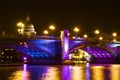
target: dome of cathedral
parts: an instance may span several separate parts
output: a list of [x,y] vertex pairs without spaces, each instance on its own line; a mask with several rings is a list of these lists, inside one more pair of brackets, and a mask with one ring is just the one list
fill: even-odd
[[25,26],[23,28],[23,35],[30,37],[35,37],[36,36],[36,32],[34,28],[34,25],[30,23],[30,19],[29,16],[27,16]]
[[23,28],[25,32],[28,31],[34,31],[34,25],[32,24],[25,24],[25,27]]

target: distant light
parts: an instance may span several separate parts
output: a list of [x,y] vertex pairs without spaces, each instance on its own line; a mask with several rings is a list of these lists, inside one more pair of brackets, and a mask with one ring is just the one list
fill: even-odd
[[26,43],[28,42],[24,42],[24,45],[28,44]]
[[43,32],[46,36],[49,32],[47,30],[44,30]]
[[18,29],[18,32],[22,31],[20,30],[22,29]]
[[14,50],[12,48],[9,50]]
[[99,37],[99,40],[103,40],[103,37]]
[[27,58],[25,57],[22,59],[27,60]]
[[70,33],[68,33],[67,36],[70,36]]
[[22,45],[24,43],[21,42],[18,44]]
[[21,22],[19,22],[17,23],[18,29],[19,34],[23,34],[23,30],[24,24]]
[[75,39],[77,37],[74,36],[71,38]]
[[94,30],[96,31],[93,33],[98,34],[101,32],[99,30]]
[[115,33],[114,31],[112,34],[113,37],[116,37],[117,35],[116,31]]
[[52,25],[48,28],[51,30],[55,30],[55,26],[53,25]]
[[4,55],[4,52],[0,53],[3,55]]
[[21,32],[25,31],[23,30],[25,29],[21,29]]
[[75,32],[79,32],[79,28],[75,27],[74,30]]
[[118,41],[116,39],[112,39],[114,40],[112,41],[116,43]]
[[18,22],[17,25],[19,27],[24,27],[24,24],[22,22]]
[[86,38],[89,36],[86,34],[84,34],[83,37]]
[[90,60],[90,58],[88,57],[86,57],[86,60]]

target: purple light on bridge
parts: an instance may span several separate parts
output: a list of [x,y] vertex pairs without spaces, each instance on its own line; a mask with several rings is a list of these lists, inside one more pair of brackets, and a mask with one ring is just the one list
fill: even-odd
[[68,57],[69,53],[69,31],[67,30],[63,30],[65,31],[61,31],[61,40],[62,52],[62,60],[69,59],[69,55]]
[[23,61],[25,65],[27,62],[27,57],[23,57]]
[[27,60],[26,56],[25,58],[24,56],[23,60]]
[[68,41],[69,40],[65,40],[65,53],[68,53],[69,48],[68,44],[69,46]]

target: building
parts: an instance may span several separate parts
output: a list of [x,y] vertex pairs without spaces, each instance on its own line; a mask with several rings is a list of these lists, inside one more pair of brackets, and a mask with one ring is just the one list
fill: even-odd
[[35,37],[36,36],[36,32],[33,24],[31,22],[30,24],[30,19],[28,15],[26,18],[26,22],[23,28],[23,30],[22,35],[28,38]]

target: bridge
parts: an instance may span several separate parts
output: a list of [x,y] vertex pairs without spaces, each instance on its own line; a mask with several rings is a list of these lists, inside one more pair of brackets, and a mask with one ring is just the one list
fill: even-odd
[[[112,62],[119,61],[120,59],[120,43],[104,42],[91,41],[91,40],[83,38],[77,39],[73,39],[69,38],[69,37],[64,31],[62,35],[64,37],[60,38],[62,37],[57,37],[51,38],[51,36],[38,36],[34,38],[30,38],[20,37],[21,36],[14,38],[13,36],[12,38],[4,37],[0,38],[0,60],[2,61],[3,59],[10,60],[10,56],[12,55],[12,57],[11,58],[15,60],[17,59],[29,62],[30,63],[57,63],[65,61],[63,60],[68,60],[72,58],[74,60],[78,59],[77,60],[81,58],[81,53],[83,57],[84,56],[87,56],[86,59],[90,58],[91,62]],[[6,57],[2,57],[2,55],[8,56]],[[76,55],[80,55],[80,56],[76,56]],[[87,54],[82,54],[84,53],[86,53]],[[13,57],[15,58],[12,58]]]

